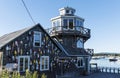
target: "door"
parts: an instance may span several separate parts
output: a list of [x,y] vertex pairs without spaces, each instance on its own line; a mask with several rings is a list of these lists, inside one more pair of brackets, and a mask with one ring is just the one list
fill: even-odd
[[30,66],[29,62],[30,64],[30,57],[28,56],[19,56],[18,59],[18,71],[20,72],[24,72],[28,69],[29,71]]

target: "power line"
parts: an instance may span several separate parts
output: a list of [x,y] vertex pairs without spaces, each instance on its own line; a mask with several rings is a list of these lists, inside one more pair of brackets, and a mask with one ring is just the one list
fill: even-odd
[[29,16],[33,23],[36,24],[31,14],[24,1],[25,0],[21,0]]

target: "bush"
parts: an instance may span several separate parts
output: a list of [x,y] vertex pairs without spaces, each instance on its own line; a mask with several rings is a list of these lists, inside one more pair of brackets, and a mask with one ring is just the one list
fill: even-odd
[[33,78],[38,78],[38,75],[36,70],[33,74]]
[[2,73],[1,78],[9,78],[10,74],[7,70],[3,70]]
[[12,75],[12,78],[21,78],[20,75],[20,73],[16,71],[14,71]]
[[32,72],[31,74],[27,68],[26,73],[26,74],[25,78],[34,78],[32,76]]
[[[38,74],[37,71],[34,71],[33,75],[29,70],[26,70],[26,72],[25,76],[21,76],[19,72],[15,71],[11,74],[6,70],[3,70],[1,75],[0,78],[38,78]],[[41,77],[42,78],[47,78],[47,77],[44,72]]]
[[42,78],[47,78],[47,76],[43,73],[41,77]]

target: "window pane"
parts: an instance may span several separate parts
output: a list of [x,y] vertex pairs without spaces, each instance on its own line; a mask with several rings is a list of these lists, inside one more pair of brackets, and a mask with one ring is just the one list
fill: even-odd
[[80,61],[81,65],[79,66],[83,66],[83,60],[81,59]]
[[69,12],[69,10],[66,10],[67,15]]
[[56,26],[54,21],[53,23],[53,27]]
[[60,21],[58,19],[57,24],[57,26],[60,26]]
[[67,19],[65,19],[64,18],[63,23],[64,28],[67,28],[68,24],[67,26]]
[[35,34],[34,37],[35,37],[35,41],[39,41],[40,39],[40,34]]
[[78,57],[77,60],[77,65],[78,67],[82,67],[83,66],[83,62],[84,62],[82,57]]
[[36,31],[34,33],[34,46],[40,46],[41,40],[41,33]]
[[82,40],[79,39],[77,42],[77,48],[83,48],[83,44]]
[[20,71],[23,71],[23,60],[25,59],[21,58],[20,59]]
[[80,26],[80,23],[78,19],[76,22],[76,26]]
[[35,46],[40,46],[40,43],[39,42],[35,42]]
[[78,66],[80,66],[80,60],[78,60]]
[[46,58],[45,61],[45,69],[48,69],[48,58]]
[[44,69],[44,58],[42,58],[42,69]]
[[25,58],[25,70],[28,69],[28,58]]
[[73,19],[69,19],[69,28],[72,29],[73,29]]
[[42,56],[41,58],[41,62],[40,67],[41,65],[40,69],[41,71],[45,70],[49,70],[49,56]]
[[83,22],[81,20],[80,22],[80,26],[83,26]]

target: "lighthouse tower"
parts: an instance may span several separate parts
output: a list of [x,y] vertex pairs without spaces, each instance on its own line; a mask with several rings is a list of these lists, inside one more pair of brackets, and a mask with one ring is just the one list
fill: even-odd
[[[77,49],[84,49],[84,44],[90,37],[90,29],[85,28],[84,25],[84,19],[80,17],[75,15],[75,12],[76,10],[70,7],[65,7],[60,9],[59,8],[60,16],[55,17],[51,19],[52,23],[52,31],[50,35],[52,36],[50,37],[56,38],[62,45],[68,49],[76,50]],[[76,52],[74,51],[74,53],[78,53]]]
[[[89,72],[89,68],[90,66],[89,62],[93,51],[93,49],[84,49],[84,43],[91,37],[90,33],[90,29],[84,27],[84,19],[80,17],[75,15],[76,10],[70,7],[66,7],[59,9],[59,11],[60,15],[51,19],[52,24],[52,28],[50,30],[49,28],[49,33],[52,38],[56,41],[57,41],[57,43],[61,44],[60,46],[64,47],[61,49],[65,49],[67,56],[67,57],[70,57],[70,61],[73,61],[72,63],[72,65],[74,61],[74,66],[75,65],[82,73],[84,71]],[[65,58],[66,56],[62,56],[64,60],[66,60]]]

